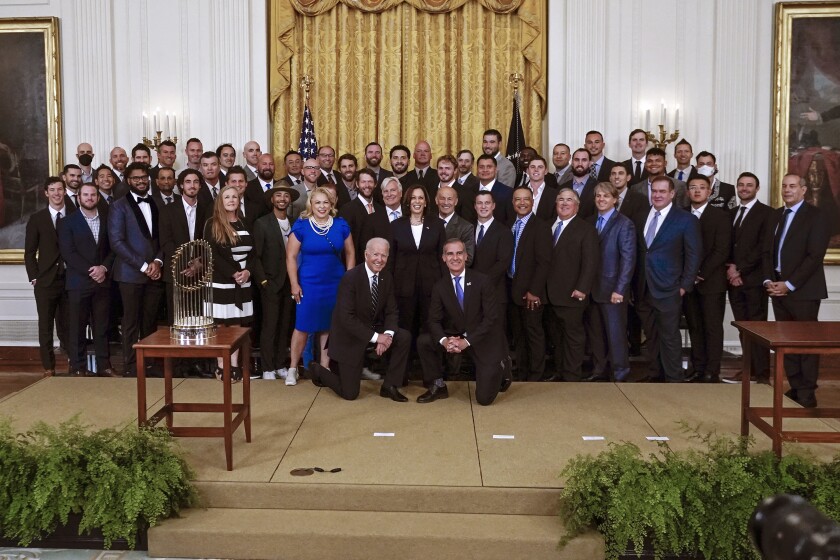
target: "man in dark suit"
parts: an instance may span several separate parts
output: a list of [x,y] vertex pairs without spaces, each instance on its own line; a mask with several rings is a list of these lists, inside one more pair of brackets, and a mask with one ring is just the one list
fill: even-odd
[[66,265],[67,313],[68,318],[67,349],[70,375],[75,377],[95,375],[87,370],[85,351],[85,329],[89,317],[92,325],[97,371],[100,376],[119,377],[111,365],[107,335],[110,294],[110,272],[115,258],[109,246],[108,216],[97,211],[98,192],[94,184],[84,184],[79,190],[80,209],[59,220],[57,231],[61,256]]
[[[235,165],[236,165],[236,151],[232,144],[228,143],[218,145],[215,151],[220,161],[220,172],[222,175],[226,175],[229,169]],[[246,178],[247,176],[247,169],[246,171]],[[247,179],[251,181],[251,178]]]
[[391,234],[390,222],[384,206],[373,199],[373,193],[375,186],[375,176],[369,169],[362,169],[357,174],[358,194],[355,200],[343,206],[339,215],[347,221],[350,227],[357,254],[363,254],[368,240],[377,237],[385,238],[390,244]]
[[723,324],[727,283],[726,276],[726,265],[731,248],[731,225],[726,211],[710,206],[711,185],[706,177],[699,175],[689,180],[688,186],[691,203],[691,213],[699,220],[702,239],[702,256],[693,291],[685,294],[683,304],[691,342],[691,363],[694,375],[700,382],[719,382],[720,365],[723,348]]
[[474,157],[471,151],[466,149],[459,151],[457,157],[458,173],[458,177],[453,186],[457,190],[459,202],[455,212],[460,216],[472,224],[476,224],[476,218],[474,205],[475,197],[479,189],[479,182],[476,176],[472,172],[474,161]]
[[495,286],[499,320],[505,325],[506,323],[508,297],[507,297],[506,274],[513,257],[513,236],[508,226],[494,216],[496,204],[491,191],[480,191],[476,196],[474,204],[477,220],[475,244],[475,256],[472,265],[472,269],[485,274],[492,286]]
[[284,163],[286,175],[280,179],[284,180],[288,186],[294,187],[301,184],[303,181],[302,173],[303,165],[303,159],[301,154],[295,150],[291,150],[286,153],[284,157]]
[[637,310],[641,318],[646,336],[650,375],[655,380],[664,378],[671,382],[688,381],[681,364],[681,343],[679,329],[682,296],[692,290],[700,266],[702,245],[699,221],[675,203],[675,191],[671,178],[658,176],[653,179],[651,186],[652,207],[647,215],[640,214],[637,219],[637,264],[635,278],[635,298]]
[[[163,264],[162,269],[165,288],[168,313],[168,323],[172,325],[174,304],[173,299],[173,287],[172,258],[180,246],[191,241],[202,238],[205,223],[211,214],[211,208],[198,201],[198,193],[201,186],[201,176],[196,170],[186,169],[178,175],[177,183],[181,196],[173,203],[165,206],[161,209],[159,222],[160,232],[160,244],[163,255]],[[196,268],[189,267],[177,272],[180,274],[193,274]]]
[[[649,149],[646,155],[645,168],[648,174],[647,179],[631,185],[631,191],[635,191],[642,195],[647,199],[649,204],[652,204],[651,188],[652,182],[655,178],[660,176],[667,177],[665,174],[666,164],[666,152],[658,147],[654,147]],[[675,190],[675,204],[679,207],[684,209],[688,207],[689,203],[687,192],[687,187],[685,183],[676,179],[669,178]]]
[[578,148],[572,155],[572,173],[571,180],[561,185],[560,188],[570,188],[577,194],[580,201],[580,207],[579,212],[582,218],[586,218],[594,214],[595,210],[594,195],[594,187],[599,181],[591,176],[591,160],[590,153],[585,148]]
[[202,176],[202,186],[199,192],[198,199],[211,208],[216,197],[226,183],[226,177],[220,173],[220,165],[218,156],[213,152],[210,151],[202,153],[200,157],[199,171]]
[[103,164],[94,170],[94,183],[97,187],[99,191],[99,207],[100,211],[107,212],[110,206],[116,199],[113,191],[114,179],[114,174],[110,167]]
[[109,163],[114,176],[114,185],[123,182],[124,178],[125,169],[128,163],[128,156],[124,148],[117,146],[110,151],[109,158]]
[[603,136],[599,131],[591,130],[585,134],[584,146],[590,155],[591,162],[590,167],[590,171],[592,178],[599,182],[608,182],[611,169],[617,163],[604,156],[603,151],[605,146]]
[[430,199],[434,200],[439,182],[437,171],[430,166],[431,160],[431,148],[428,142],[424,141],[419,141],[415,147],[414,154],[415,168],[400,179],[403,186],[404,191],[409,187],[415,184],[420,184],[425,187]]
[[338,170],[333,169],[336,156],[334,148],[328,145],[319,147],[317,158],[321,174],[317,181],[318,186],[329,183],[336,185],[338,184]]
[[477,159],[477,175],[479,182],[479,192],[490,192],[493,196],[495,203],[494,218],[499,220],[502,224],[508,227],[512,226],[515,216],[512,204],[512,191],[511,187],[499,181],[497,177],[497,163],[495,158],[491,155],[483,154]]
[[530,162],[539,155],[534,148],[527,146],[521,149],[519,154],[517,174],[516,180],[514,184],[516,186],[529,186],[530,182],[530,177],[528,171]]
[[380,167],[383,155],[382,148],[380,144],[374,141],[369,143],[365,149],[365,155],[366,167],[373,172],[376,184],[375,185],[377,191],[382,181],[386,177],[394,175],[391,171]]
[[242,167],[235,165],[228,170],[226,185],[235,187],[240,195],[240,214],[246,230],[252,233],[254,223],[258,217],[264,215],[264,211],[265,203],[258,203],[246,196],[246,193],[248,185],[246,172]]
[[583,319],[588,300],[598,269],[598,235],[594,226],[583,219],[578,213],[580,202],[575,191],[567,187],[556,195],[556,218],[552,227],[554,245],[547,278],[547,297],[554,315],[555,361],[558,375],[569,381],[580,381],[582,377],[581,367],[584,353],[585,339]]
[[339,286],[336,304],[332,315],[328,346],[330,357],[330,370],[312,362],[313,384],[329,387],[344,399],[354,400],[358,397],[365,356],[368,348],[373,345],[378,356],[388,355],[388,369],[380,391],[380,396],[404,403],[408,400],[398,389],[401,384],[406,370],[412,335],[406,330],[398,327],[398,314],[393,281],[390,275],[385,269],[389,254],[389,242],[381,238],[372,238],[367,242],[364,253],[364,262],[348,271],[342,278]]
[[123,354],[125,362],[125,376],[136,376],[136,356],[133,346],[136,342],[155,331],[157,315],[165,290],[162,278],[163,252],[160,245],[159,222],[159,210],[148,194],[149,180],[147,168],[139,164],[132,164],[127,167],[126,174],[131,191],[112,205],[109,214],[109,240],[116,258],[114,262],[113,277],[119,283],[123,306],[122,330],[123,336]]
[[533,213],[542,220],[548,223],[553,223],[556,217],[556,197],[558,193],[557,189],[548,186],[545,181],[545,176],[547,168],[545,160],[541,156],[535,155],[531,158],[527,168],[528,180],[527,187],[531,189],[533,196]]
[[458,202],[458,196],[456,190],[451,187],[441,187],[437,192],[435,199],[436,206],[438,211],[438,216],[444,223],[446,239],[458,238],[464,243],[467,253],[467,266],[471,266],[474,258],[475,250],[475,229],[471,223],[461,217],[455,212]]
[[336,185],[337,197],[336,209],[340,211],[345,205],[355,199],[358,195],[358,191],[356,183],[357,163],[356,156],[346,153],[339,157],[338,163],[339,169],[339,178]]
[[[595,278],[591,293],[592,305],[585,319],[587,335],[592,352],[593,372],[585,381],[609,381],[608,364],[612,367],[613,375],[617,382],[625,381],[630,372],[627,339],[627,303],[636,262],[636,232],[632,220],[615,209],[618,201],[618,191],[614,185],[599,184],[595,188],[595,200],[597,214],[586,219],[597,228],[599,241],[599,270]],[[626,183],[627,172],[623,165],[616,165],[611,172],[611,179],[620,171]]]
[[533,194],[530,188],[518,187],[513,194],[513,207],[517,217],[512,230],[514,239],[514,255],[507,273],[509,294],[509,318],[517,360],[518,379],[537,382],[542,379],[545,369],[545,338],[542,321],[543,305],[547,301],[546,290],[546,281],[552,253],[552,233],[548,224],[533,214]]
[[250,181],[257,178],[256,168],[258,163],[258,159],[262,152],[259,143],[253,140],[250,140],[244,144],[242,152],[245,162],[246,177]]
[[245,199],[251,202],[258,210],[258,217],[270,213],[272,209],[268,205],[265,194],[274,186],[274,182],[275,166],[272,154],[263,154],[258,157],[256,168],[256,177],[248,182],[245,193]]
[[175,171],[172,167],[167,166],[159,168],[156,183],[157,187],[151,195],[152,199],[157,205],[159,210],[165,206],[174,203],[180,196],[173,191],[177,181]]
[[444,246],[443,258],[449,273],[435,285],[432,294],[429,318],[429,332],[419,336],[417,346],[423,368],[424,381],[430,388],[417,399],[417,403],[427,403],[448,397],[448,390],[441,373],[441,359],[444,354],[469,354],[476,366],[476,401],[483,406],[492,404],[499,392],[505,392],[511,385],[510,363],[504,331],[497,315],[498,306],[495,300],[495,289],[486,276],[474,270],[466,271],[466,250],[461,240],[451,239]]
[[48,177],[44,185],[44,193],[48,203],[47,207],[32,214],[26,226],[24,259],[27,276],[33,288],[38,316],[39,352],[46,377],[55,375],[55,360],[53,336],[53,327],[56,327],[60,344],[67,349],[67,300],[65,288],[65,265],[60,254],[56,230],[59,222],[67,216],[67,208],[64,201],[65,191],[63,182],[57,177]]
[[163,140],[157,149],[157,164],[150,169],[150,194],[155,195],[159,189],[157,184],[159,171],[164,167],[172,169],[173,177],[173,185],[174,183],[174,166],[177,156],[175,143],[169,140]]
[[718,168],[716,162],[716,157],[711,153],[707,151],[702,151],[697,156],[697,173],[708,177],[710,181],[712,191],[708,203],[715,207],[727,210],[735,205],[737,201],[735,198],[735,189],[733,185],[721,182],[716,176],[718,172]]
[[648,143],[647,133],[643,130],[638,128],[631,131],[628,137],[628,145],[631,151],[631,157],[622,163],[627,170],[630,177],[629,183],[631,184],[639,182],[647,178],[648,174],[645,168],[646,154]]
[[68,214],[76,209],[80,207],[79,195],[78,192],[82,184],[81,177],[81,168],[75,164],[68,164],[64,166],[61,176],[65,187],[65,205],[68,209]]
[[[757,176],[749,172],[744,172],[737,179],[737,192],[740,204],[729,211],[729,223],[732,224],[731,251],[727,267],[728,295],[734,319],[740,321],[766,321],[768,317],[768,295],[762,284],[764,277],[762,269],[763,250],[767,236],[771,208],[757,200],[756,196],[760,188],[760,182]],[[752,380],[769,384],[769,349],[760,344],[750,343]],[[733,376],[721,378],[726,383],[738,383],[742,381],[742,371]],[[743,347],[745,343],[742,337],[741,342]]]
[[271,213],[265,215],[256,220],[253,231],[254,248],[251,257],[253,275],[260,288],[262,313],[261,338],[260,345],[263,375],[263,379],[284,378],[286,372],[283,365],[288,356],[287,347],[291,316],[290,295],[290,285],[286,268],[286,255],[285,246],[291,227],[288,211],[294,200],[301,195],[294,189],[279,183],[263,195],[269,200],[273,209]]
[[[827,298],[827,289],[823,264],[829,241],[829,230],[823,212],[804,201],[808,187],[801,178],[793,173],[783,176],[781,194],[785,205],[771,213],[763,258],[764,285],[771,299],[776,321],[818,321],[820,301]],[[817,407],[815,393],[819,371],[819,357],[815,355],[789,355],[784,358],[784,368],[791,389],[785,394],[806,408]]]
[[674,153],[677,167],[668,173],[668,176],[683,182],[688,183],[690,178],[697,174],[696,168],[690,163],[693,156],[693,149],[690,143],[686,139],[682,139],[675,144]]
[[409,161],[411,154],[410,149],[406,146],[401,144],[397,144],[390,149],[389,154],[390,165],[393,172],[393,176],[400,180],[407,174]]

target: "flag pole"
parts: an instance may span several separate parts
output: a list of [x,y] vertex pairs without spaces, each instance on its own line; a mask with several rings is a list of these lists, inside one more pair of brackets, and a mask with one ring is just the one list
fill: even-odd
[[518,91],[520,84],[524,84],[525,78],[523,74],[515,72],[508,75],[508,81],[513,87],[513,101],[511,121],[508,137],[508,143],[506,152],[506,156],[513,164],[519,175],[519,168],[520,152],[526,145],[520,112],[520,99]]
[[304,90],[305,98],[305,102],[301,128],[301,133],[298,146],[298,150],[304,161],[309,158],[315,158],[318,152],[318,146],[315,131],[314,121],[309,106],[310,91],[314,81],[308,74],[304,74],[300,80],[300,87]]

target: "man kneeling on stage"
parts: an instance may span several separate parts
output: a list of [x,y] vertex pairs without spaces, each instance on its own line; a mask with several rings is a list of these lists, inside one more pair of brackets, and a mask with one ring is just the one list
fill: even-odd
[[469,354],[476,365],[476,400],[481,405],[490,405],[499,393],[507,390],[511,385],[510,361],[507,342],[498,312],[499,307],[495,298],[495,288],[484,274],[472,270],[467,275],[465,269],[467,255],[464,243],[459,239],[449,239],[443,247],[443,259],[450,272],[435,285],[432,292],[428,324],[429,332],[418,337],[418,350],[423,368],[424,380],[429,389],[416,400],[421,404],[448,397],[448,389],[443,379],[441,363],[444,352]]
[[358,397],[360,390],[360,381],[367,348],[375,346],[376,355],[388,354],[388,370],[380,390],[380,396],[404,403],[408,400],[396,387],[401,384],[407,365],[411,336],[407,330],[398,328],[398,312],[394,292],[393,278],[385,269],[389,254],[389,242],[381,238],[372,238],[367,242],[364,254],[364,263],[356,266],[344,275],[339,285],[336,304],[332,314],[328,345],[330,360],[330,370],[314,362],[310,365],[314,385],[329,387],[344,399],[353,400]]

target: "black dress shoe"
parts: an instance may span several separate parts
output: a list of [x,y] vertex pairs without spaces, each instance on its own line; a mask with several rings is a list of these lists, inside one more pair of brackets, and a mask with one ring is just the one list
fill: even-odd
[[103,377],[122,378],[123,376],[115,371],[113,368],[105,368],[98,372],[99,377]]
[[503,377],[500,388],[500,392],[505,392],[511,387],[512,383],[512,377],[508,376],[504,378]]
[[792,400],[797,401],[797,390],[792,388],[790,389],[784,393],[784,396]]
[[389,398],[396,402],[406,402],[409,400],[404,395],[400,393],[396,386],[390,385],[383,385],[380,389],[380,396],[385,398]]
[[610,381],[609,377],[603,373],[593,373],[582,380],[584,382],[606,382]]
[[448,389],[446,385],[440,386],[433,384],[428,390],[417,398],[417,403],[429,403],[436,400],[448,398]]
[[698,380],[699,382],[706,383],[719,383],[720,381],[719,375],[716,373],[704,373]]

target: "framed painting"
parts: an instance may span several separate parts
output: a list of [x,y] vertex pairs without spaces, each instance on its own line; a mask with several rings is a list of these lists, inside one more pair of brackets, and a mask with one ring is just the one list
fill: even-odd
[[60,174],[63,150],[58,19],[53,17],[31,18],[0,19],[0,94],[0,263],[22,263],[26,222],[31,214],[47,204],[41,188],[47,176]]
[[775,207],[782,206],[781,179],[786,173],[796,173],[805,179],[807,186],[806,200],[827,213],[832,226],[831,239],[825,262],[829,264],[840,264],[840,55],[840,1],[826,2],[781,2],[776,5],[773,132],[773,158],[770,203]]

